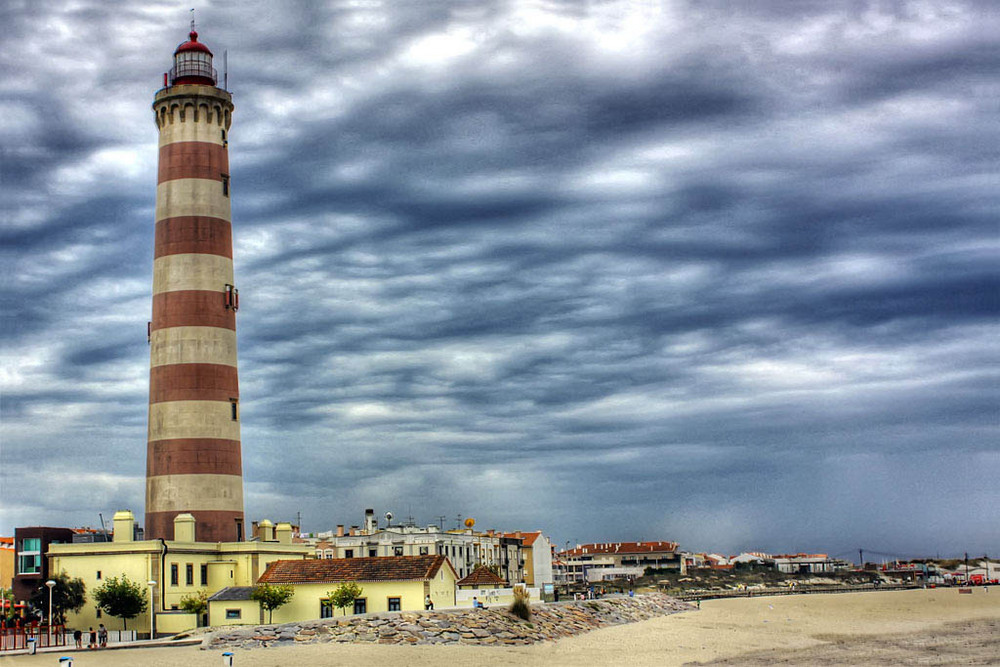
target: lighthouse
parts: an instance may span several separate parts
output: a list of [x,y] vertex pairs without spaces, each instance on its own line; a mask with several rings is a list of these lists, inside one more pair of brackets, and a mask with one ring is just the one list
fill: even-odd
[[188,40],[177,47],[171,72],[164,74],[163,88],[156,92],[152,106],[159,135],[152,301],[152,318],[149,325],[150,367],[145,523],[146,539],[174,539],[174,518],[181,514],[192,514],[197,542],[229,542],[245,540],[236,326],[239,297],[234,279],[228,141],[233,109],[231,94],[219,86],[211,50],[199,40],[193,21]]

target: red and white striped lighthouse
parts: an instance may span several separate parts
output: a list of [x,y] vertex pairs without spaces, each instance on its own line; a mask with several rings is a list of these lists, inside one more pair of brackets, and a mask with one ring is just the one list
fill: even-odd
[[200,42],[192,24],[189,40],[175,49],[174,65],[154,99],[153,109],[159,134],[159,148],[152,311],[149,333],[151,352],[145,519],[146,538],[174,539],[173,518],[188,512],[196,518],[195,537],[199,542],[242,541],[244,517],[236,329],[238,293],[234,282],[228,151],[228,138],[233,108],[230,93],[219,87],[212,52]]

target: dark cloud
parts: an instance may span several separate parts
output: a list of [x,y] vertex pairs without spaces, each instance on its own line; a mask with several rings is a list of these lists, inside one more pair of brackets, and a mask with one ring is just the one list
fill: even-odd
[[[381,507],[426,523],[462,512],[487,527],[544,528],[559,543],[611,539],[674,539],[691,549],[817,550],[850,556],[858,547],[905,555],[989,550],[1000,537],[988,514],[967,509],[997,506],[997,316],[996,64],[998,20],[990,5],[969,0],[942,7],[901,0],[893,3],[458,3],[220,3],[199,12],[199,32],[218,57],[227,49],[237,114],[231,136],[247,510],[253,518],[302,516],[308,531],[354,522],[363,507]],[[148,104],[185,32],[189,6],[166,3],[5,4],[0,138],[3,380],[0,396],[0,534],[27,523],[94,524],[98,510],[142,509],[156,137]]]

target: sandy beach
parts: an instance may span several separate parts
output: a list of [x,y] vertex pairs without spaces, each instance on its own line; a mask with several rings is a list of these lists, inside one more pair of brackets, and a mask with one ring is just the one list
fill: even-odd
[[[956,589],[946,589],[771,597],[707,601],[697,610],[634,624],[603,629],[550,644],[511,648],[455,646],[396,646],[328,644],[289,646],[236,652],[234,664],[240,667],[317,666],[359,664],[425,666],[448,664],[502,665],[637,665],[677,665],[718,661],[724,664],[971,664],[1000,664],[1000,589],[976,588],[971,595],[960,595]],[[220,651],[202,651],[197,646],[91,652],[77,652],[0,658],[0,665],[54,665],[59,655],[74,655],[74,667],[143,665],[153,667],[180,665],[191,667],[221,664]]]

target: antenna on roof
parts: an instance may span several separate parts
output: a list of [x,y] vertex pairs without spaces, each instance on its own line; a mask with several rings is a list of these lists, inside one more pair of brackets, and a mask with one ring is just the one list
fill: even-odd
[[223,89],[228,91],[228,50],[224,50],[223,57],[224,80],[224,84]]
[[195,20],[194,15],[195,9],[191,7],[190,12],[191,17],[190,24],[190,28],[191,32],[195,32]]

